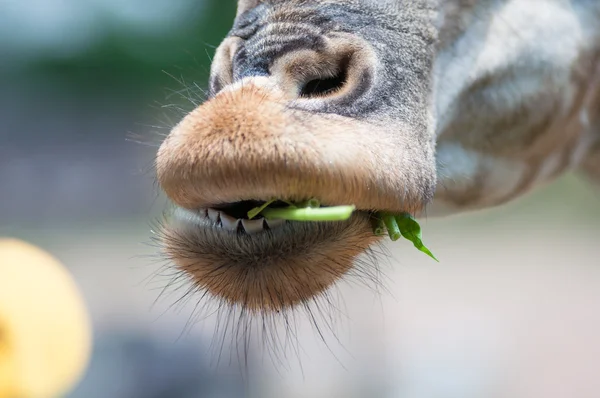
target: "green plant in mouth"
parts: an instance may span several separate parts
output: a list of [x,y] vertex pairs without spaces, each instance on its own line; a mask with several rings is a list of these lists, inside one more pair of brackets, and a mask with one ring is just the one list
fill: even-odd
[[[318,200],[312,199],[297,203],[284,202],[289,206],[276,208],[268,207],[278,200],[274,199],[252,209],[247,214],[248,218],[252,219],[259,215],[269,219],[279,219],[295,221],[343,221],[348,219],[355,209],[355,205],[350,205],[326,207],[321,207]],[[415,247],[435,260],[439,261],[423,243],[422,238],[422,233],[420,225],[410,214],[406,213],[394,214],[386,212],[379,212],[374,214],[373,230],[375,234],[379,236],[383,235],[387,232],[391,240],[395,241],[402,237],[412,242]]]
[[400,238],[401,236],[412,242],[417,249],[439,262],[439,261],[426,246],[422,243],[422,234],[420,225],[410,214],[406,213],[395,214],[387,213],[377,213],[382,219],[387,229],[391,239],[394,241]]

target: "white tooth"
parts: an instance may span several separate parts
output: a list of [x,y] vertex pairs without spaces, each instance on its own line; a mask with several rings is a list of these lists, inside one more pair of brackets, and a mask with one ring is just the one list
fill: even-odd
[[259,232],[263,230],[263,218],[259,218],[261,219],[254,220],[242,219],[241,221],[244,228],[246,232],[250,234]]
[[274,229],[282,226],[285,224],[285,220],[279,219],[273,219],[269,220],[265,219],[266,224],[267,224],[270,229]]
[[229,230],[236,231],[241,220],[239,219],[235,219],[235,218],[224,213],[220,213],[220,217],[222,225],[223,228]]
[[220,212],[211,208],[209,208],[208,211],[208,217],[212,222],[217,223],[219,219]]

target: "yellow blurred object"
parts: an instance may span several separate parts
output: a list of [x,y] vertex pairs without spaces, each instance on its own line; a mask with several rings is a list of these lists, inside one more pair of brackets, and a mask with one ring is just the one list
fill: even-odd
[[90,320],[82,297],[74,281],[62,264],[46,252],[30,244],[14,239],[0,239],[0,398],[54,398],[64,394],[74,387],[84,373],[90,357],[92,336]]

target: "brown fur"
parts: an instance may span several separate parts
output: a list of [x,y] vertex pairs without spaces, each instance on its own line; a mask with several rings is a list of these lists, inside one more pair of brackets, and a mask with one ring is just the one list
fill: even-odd
[[[384,125],[379,123],[363,123],[341,117],[309,114],[302,111],[286,109],[283,103],[285,96],[276,89],[258,86],[256,80],[234,91],[221,93],[192,112],[175,128],[164,142],[157,155],[157,174],[162,187],[169,197],[179,206],[191,209],[244,200],[267,200],[271,198],[299,201],[314,197],[329,205],[353,203],[361,210],[387,210],[397,212],[417,212],[426,204],[415,187],[420,184],[410,172],[420,161],[408,149],[405,154],[396,152],[399,146],[390,146]],[[364,146],[362,139],[370,135],[368,148]]]
[[348,273],[357,257],[379,238],[373,235],[368,217],[363,215],[346,222],[335,223],[288,225],[282,229],[267,233],[260,238],[270,256],[255,255],[256,237],[241,235],[230,232],[215,233],[187,224],[175,224],[162,237],[166,255],[182,270],[189,274],[198,287],[225,301],[228,305],[239,305],[252,313],[280,311],[311,300],[315,296],[321,294],[342,276]]

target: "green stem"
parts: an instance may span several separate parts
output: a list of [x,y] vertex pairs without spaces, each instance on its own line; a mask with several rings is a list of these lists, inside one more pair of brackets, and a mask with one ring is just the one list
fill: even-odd
[[387,213],[380,213],[382,219],[388,231],[388,233],[392,241],[398,240],[401,236],[400,230],[398,225],[396,219],[393,214]]
[[386,234],[386,228],[385,224],[382,219],[376,215],[371,218],[371,219],[373,230],[375,235],[378,236],[382,236]]
[[295,221],[342,221],[348,219],[355,209],[355,206],[334,206],[336,207],[313,208],[308,207],[304,208],[274,208],[276,209],[265,208],[262,212],[263,216],[268,219],[281,219]]

